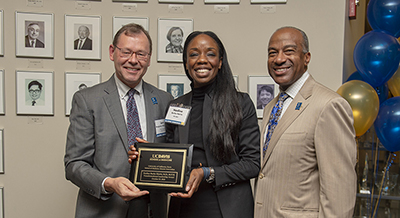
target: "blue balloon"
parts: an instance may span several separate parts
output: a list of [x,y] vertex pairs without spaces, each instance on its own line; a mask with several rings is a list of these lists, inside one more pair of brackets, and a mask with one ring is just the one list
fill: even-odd
[[[378,95],[380,104],[387,100],[389,93],[389,89],[387,83],[386,83],[381,86],[377,87],[374,88]],[[352,73],[346,81],[346,82],[354,80],[359,80],[365,82],[369,83],[368,82],[364,80],[364,79],[358,71],[354,71],[356,72]],[[373,86],[370,84],[369,84],[369,85]]]
[[398,40],[394,37],[381,31],[377,30],[373,30],[363,35],[359,40],[356,45],[354,49],[353,58],[355,65],[358,71],[361,75],[365,81],[374,87],[380,86],[387,82],[393,75],[396,71],[399,65],[400,61],[400,44]]
[[375,88],[376,93],[377,92],[379,99],[380,104],[381,104],[385,101],[387,100],[389,93],[389,89],[387,83],[386,83],[383,85]]
[[367,10],[367,16],[370,26],[375,30],[383,30],[396,37],[397,39],[400,35],[400,0],[371,0],[368,5]]
[[377,135],[379,139],[385,148],[389,151],[394,152],[400,150],[400,96],[399,96],[388,99],[380,105],[380,109],[377,117],[374,123],[374,127]]

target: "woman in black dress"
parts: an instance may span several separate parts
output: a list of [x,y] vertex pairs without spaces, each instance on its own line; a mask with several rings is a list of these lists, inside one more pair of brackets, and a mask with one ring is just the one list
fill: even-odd
[[182,126],[166,123],[167,142],[175,143],[194,144],[192,169],[186,189],[187,193],[170,193],[171,199],[169,211],[169,218],[185,217],[190,218],[253,218],[254,203],[250,183],[250,179],[258,175],[260,167],[260,139],[255,107],[248,94],[242,93],[236,90],[232,73],[229,66],[226,52],[222,43],[214,32],[201,32],[197,31],[190,34],[185,42],[183,53],[183,62],[186,74],[191,81],[192,91],[172,101],[173,104],[181,104],[192,107],[186,125]]

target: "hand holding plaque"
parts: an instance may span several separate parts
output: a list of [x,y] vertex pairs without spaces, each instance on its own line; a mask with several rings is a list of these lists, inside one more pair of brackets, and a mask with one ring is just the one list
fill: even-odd
[[136,147],[138,154],[136,161],[133,161],[131,168],[131,180],[135,185],[141,189],[149,189],[147,190],[155,189],[167,192],[185,192],[186,184],[189,178],[193,149],[193,145],[189,144],[149,143],[136,143]]

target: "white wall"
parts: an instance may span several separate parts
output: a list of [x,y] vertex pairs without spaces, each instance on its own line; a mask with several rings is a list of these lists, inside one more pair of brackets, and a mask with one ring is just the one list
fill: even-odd
[[[344,60],[348,52],[353,52],[345,42],[345,32],[354,29],[347,19],[347,0],[288,0],[288,4],[276,5],[276,13],[260,14],[260,4],[250,4],[250,0],[242,0],[240,4],[231,4],[229,14],[214,14],[214,5],[205,5],[202,0],[195,0],[195,4],[183,4],[183,13],[174,14],[168,12],[168,4],[160,4],[155,0],[137,4],[137,12],[122,12],[122,4],[110,0],[90,1],[91,10],[76,10],[74,0],[43,0],[43,7],[28,7],[28,0],[1,0],[0,9],[4,9],[5,54],[0,60],[0,69],[5,69],[5,115],[0,115],[0,128],[4,128],[4,139],[5,173],[0,176],[0,186],[4,186],[5,217],[10,218],[28,217],[33,218],[69,218],[74,216],[74,212],[77,189],[73,184],[65,180],[63,162],[66,133],[69,124],[64,109],[64,71],[87,72],[101,72],[103,81],[107,80],[113,72],[113,65],[108,56],[108,47],[112,40],[112,16],[138,16],[150,18],[150,33],[154,42],[154,49],[157,49],[157,18],[194,18],[194,30],[211,30],[217,33],[225,44],[234,74],[239,75],[239,90],[247,91],[247,75],[267,75],[266,66],[266,47],[270,36],[276,28],[287,25],[296,26],[304,30],[309,36],[312,56],[309,71],[317,80],[335,90],[341,85],[343,69],[353,68],[348,60]],[[102,15],[102,61],[83,61],[90,64],[90,70],[84,71],[77,70],[77,61],[64,59],[64,14],[95,15]],[[15,58],[15,11],[53,13],[55,18],[55,54],[54,59]],[[15,70],[54,71],[54,116],[16,116]],[[169,71],[172,67],[181,66],[180,64],[158,63],[154,54],[151,67],[144,80],[157,85],[157,74],[177,74]],[[39,68],[29,68],[31,61],[38,61],[44,66]],[[32,119],[39,118],[39,123],[31,123]],[[354,36],[352,31],[349,38]],[[354,34],[359,34],[358,30]]]

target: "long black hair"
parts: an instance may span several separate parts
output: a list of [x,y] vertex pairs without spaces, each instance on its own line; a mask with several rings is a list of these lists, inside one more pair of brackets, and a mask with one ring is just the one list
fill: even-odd
[[235,154],[235,144],[238,138],[240,128],[242,119],[242,113],[239,101],[239,94],[236,88],[231,69],[229,65],[226,51],[221,41],[216,34],[210,31],[201,32],[199,31],[195,31],[190,34],[185,41],[183,52],[183,62],[186,74],[189,79],[193,81],[186,67],[187,59],[187,51],[189,43],[197,36],[203,34],[210,36],[218,45],[219,52],[219,56],[222,60],[222,64],[215,79],[215,85],[213,90],[212,109],[212,114],[210,122],[210,127],[208,137],[208,141],[210,149],[214,157],[218,160],[227,163],[233,154]]

